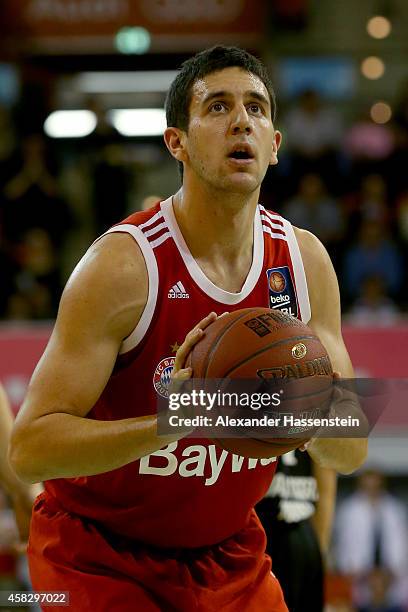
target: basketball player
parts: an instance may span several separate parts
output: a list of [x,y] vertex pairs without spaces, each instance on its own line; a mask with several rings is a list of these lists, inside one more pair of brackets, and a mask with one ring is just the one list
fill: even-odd
[[23,552],[28,539],[32,508],[35,496],[35,489],[20,481],[12,470],[7,459],[7,452],[12,426],[13,418],[7,397],[3,387],[0,383],[0,485],[8,494],[12,503],[20,536],[21,545],[16,543],[16,551]]
[[[168,127],[163,134],[167,148],[183,169],[183,185],[174,196],[146,211],[135,213],[95,242],[74,271],[63,294],[55,328],[47,348],[33,376],[24,405],[17,418],[10,454],[15,471],[28,482],[45,481],[45,491],[35,503],[30,537],[29,552],[32,581],[37,590],[69,591],[73,611],[178,611],[284,612],[287,608],[265,551],[265,536],[253,508],[270,485],[276,460],[244,460],[217,448],[210,440],[196,440],[177,434],[159,437],[156,432],[156,396],[165,394],[172,367],[176,379],[192,376],[185,363],[188,353],[218,314],[245,307],[269,306],[276,295],[269,286],[269,276],[278,271],[286,285],[281,299],[292,313],[310,323],[328,349],[335,369],[350,378],[353,370],[341,337],[339,297],[336,278],[326,251],[313,235],[293,228],[288,222],[258,205],[259,187],[269,165],[276,164],[281,135],[274,127],[275,98],[265,67],[249,53],[236,48],[217,47],[200,53],[184,63],[169,92],[166,105]],[[308,451],[317,462],[349,473],[365,460],[366,442],[355,439],[312,440]]]
[[294,450],[280,457],[274,478],[266,495],[256,506],[256,511],[267,534],[267,545],[266,550],[273,560],[273,570],[281,585],[290,612],[323,612],[324,604],[324,569],[323,560],[329,545],[336,498],[336,473],[313,462],[308,454],[299,450]]

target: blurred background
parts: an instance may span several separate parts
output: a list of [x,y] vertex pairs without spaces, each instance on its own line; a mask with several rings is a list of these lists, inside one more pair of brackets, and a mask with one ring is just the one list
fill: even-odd
[[[30,376],[48,338],[62,288],[73,268],[94,238],[131,212],[179,189],[178,172],[162,141],[165,93],[181,62],[195,52],[214,44],[241,45],[264,60],[271,73],[279,101],[276,125],[284,135],[279,165],[269,170],[264,182],[261,201],[268,208],[282,213],[294,223],[315,233],[330,251],[340,282],[344,319],[344,335],[359,377],[408,378],[406,362],[408,292],[407,273],[408,209],[408,2],[402,0],[173,0],[1,0],[0,15],[0,377],[17,412]],[[404,513],[408,496],[407,420],[403,394],[392,401],[390,409],[379,421],[370,443],[369,468],[375,470],[381,483],[376,492],[387,486]],[[351,566],[341,555],[341,545],[334,538],[328,599],[332,610],[353,610],[351,582],[342,580]],[[397,567],[406,569],[406,517],[394,528],[405,547],[397,561],[391,556],[363,587],[388,602]],[[352,477],[339,479],[339,507],[349,497],[357,481]],[[408,596],[402,580],[401,594],[389,601],[407,605]],[[0,515],[7,513],[7,503],[0,498]],[[368,569],[362,563],[354,568],[355,575]]]

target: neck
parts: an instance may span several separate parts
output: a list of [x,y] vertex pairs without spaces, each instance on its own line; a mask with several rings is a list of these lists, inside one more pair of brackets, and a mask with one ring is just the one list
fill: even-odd
[[223,192],[212,192],[205,187],[190,189],[185,183],[173,198],[173,206],[178,225],[192,254],[196,258],[218,253],[226,260],[232,261],[241,254],[250,251],[252,255],[253,237],[253,222],[259,195],[259,189],[250,194]]

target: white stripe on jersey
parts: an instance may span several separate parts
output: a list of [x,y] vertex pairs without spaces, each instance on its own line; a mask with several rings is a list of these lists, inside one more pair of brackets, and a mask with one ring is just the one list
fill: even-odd
[[164,242],[170,237],[171,237],[171,233],[169,232],[165,232],[164,234],[155,240],[151,241],[149,241],[150,244],[153,249],[155,248]]
[[281,216],[281,215],[271,213],[270,211],[266,209],[263,205],[259,205],[262,213],[266,214],[271,220],[280,221],[280,222],[283,226],[283,219]]
[[263,214],[261,214],[261,218],[263,222],[265,222],[272,228],[282,230],[280,231],[284,232],[283,225],[281,224],[276,223],[272,222],[270,218],[267,216]]
[[151,229],[142,233],[147,237],[151,236],[161,231],[162,229],[167,228],[167,225],[164,220],[163,222]]
[[286,232],[288,245],[294,273],[296,289],[300,311],[302,321],[307,324],[311,317],[311,310],[305,272],[299,245],[292,225],[288,220],[282,218],[284,222],[284,227]]
[[143,228],[147,227],[153,224],[159,219],[163,216],[161,210],[159,210],[156,214],[147,221],[139,225],[138,227],[143,230]]
[[284,233],[278,233],[272,232],[271,228],[269,226],[263,225],[262,226],[264,232],[269,234],[271,237],[287,241],[287,239]]

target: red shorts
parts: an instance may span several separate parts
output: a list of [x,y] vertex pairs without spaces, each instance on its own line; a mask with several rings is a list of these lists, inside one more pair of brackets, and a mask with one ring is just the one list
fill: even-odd
[[[264,554],[265,536],[254,511],[247,526],[236,535],[214,546],[197,549],[158,549],[105,532],[95,523],[65,512],[54,499],[43,493],[37,500],[34,507],[28,551],[31,578],[35,591],[67,591],[71,594],[69,608],[60,608],[61,612],[67,609],[77,612],[208,612],[287,612],[280,586],[270,570],[270,559]],[[57,609],[48,605],[44,610]]]

